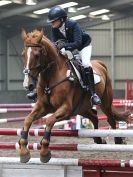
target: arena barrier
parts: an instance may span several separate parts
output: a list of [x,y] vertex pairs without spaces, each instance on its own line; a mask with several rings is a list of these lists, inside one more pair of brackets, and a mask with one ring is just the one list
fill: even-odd
[[[78,130],[82,128],[93,129],[94,129],[94,127],[91,121],[88,119],[82,118],[84,119],[80,118],[79,119],[77,118],[78,116],[74,117],[71,117],[70,120],[66,120],[58,122],[55,123],[54,126],[55,127],[66,130]],[[17,122],[24,121],[25,117],[18,117],[14,118],[0,118],[0,124],[7,123],[12,123]],[[32,127],[34,128],[39,129],[44,129],[46,127],[45,122],[45,118],[47,118],[47,116],[46,116],[44,117],[43,117],[37,120],[37,125],[38,123],[42,125],[38,125]],[[124,122],[121,121],[117,124],[117,128],[124,129],[130,128],[133,127],[133,124],[132,123],[128,123],[128,124]],[[111,126],[100,126],[99,129],[111,129]],[[106,116],[102,115],[100,115],[99,118],[99,120],[106,120]],[[86,125],[83,124],[83,120],[85,120],[86,123],[85,123]],[[36,120],[35,123],[36,125]]]
[[[19,107],[19,109],[12,111],[14,110],[8,112],[22,112],[26,111],[29,112],[29,109],[25,108],[27,109],[20,109]],[[98,118],[100,120],[106,120],[107,118],[107,116],[103,115],[99,115]],[[7,119],[11,119],[9,121],[12,120],[16,121],[15,120],[18,121],[16,120],[23,119],[24,119],[24,117],[22,118],[23,117],[18,118],[20,117],[16,118],[18,117],[14,118],[5,118]],[[48,117],[46,116],[44,117],[42,117],[42,119],[44,119]],[[0,113],[7,113],[5,112],[1,112],[4,110],[1,111],[0,109]],[[0,117],[0,123],[2,119]],[[74,119],[73,116],[72,119]],[[6,121],[8,122],[8,120]],[[4,121],[4,120],[3,119],[3,121]],[[40,119],[41,119],[41,118],[40,118]]]
[[126,100],[133,99],[133,80],[126,80],[125,85],[125,98]]
[[[33,106],[34,106],[34,102],[33,104],[29,103],[27,104],[21,103],[17,104],[0,104],[0,113],[15,112],[30,112]],[[78,129],[82,128],[82,122],[80,117],[79,119],[77,115],[75,119],[75,121],[73,117],[68,121],[61,121],[60,123],[56,123],[55,127],[56,126],[63,126],[63,125],[65,126],[61,128],[68,129]],[[113,101],[113,105],[119,107],[123,106],[128,107],[132,107],[133,105],[133,100],[126,100],[118,99],[114,99]],[[1,123],[12,122],[22,121],[25,119],[23,118],[9,118],[5,119],[0,119],[0,125]],[[104,115],[99,115],[98,118],[100,120],[105,120],[108,118]],[[44,124],[43,128],[45,128],[45,120],[44,120],[46,116],[41,119],[37,120]],[[92,122],[91,124],[91,120],[88,124],[89,126],[89,128],[94,128]],[[107,126],[106,127],[102,127],[99,129],[107,129],[111,127]],[[127,127],[132,127],[132,124],[128,124]],[[41,129],[41,126],[40,127]]]
[[[33,106],[35,105],[33,104],[25,104],[21,103],[23,104],[0,104],[0,113],[15,112],[29,112],[31,111]],[[117,107],[125,106],[128,107],[132,107],[133,105],[133,100],[121,100],[117,99],[113,101],[113,105]],[[98,118],[100,120],[105,120],[108,118],[104,115],[99,115]]]
[[[54,127],[56,127],[62,129],[68,130],[72,130],[76,129],[77,130],[82,128],[86,128],[80,126],[84,124],[79,121],[78,123],[78,119],[77,119],[73,117],[71,118],[69,119],[71,120],[66,120],[55,123]],[[25,117],[17,117],[13,118],[0,118],[0,124],[7,123],[12,123],[17,122],[24,121]],[[39,125],[33,126],[33,127],[37,129],[44,129],[46,127],[45,122],[45,118],[41,118],[37,120],[37,123],[39,123],[43,125]],[[123,124],[124,128],[130,128],[133,127],[133,124],[131,123],[120,122],[117,126],[117,128],[123,128],[120,124]],[[92,123],[88,118],[87,121],[87,128],[92,129],[94,129],[94,127]],[[111,129],[111,127],[109,126],[100,126],[99,129]],[[106,120],[106,117],[101,115],[99,118],[101,120]]]
[[[0,124],[5,123],[11,122],[15,122],[24,121],[25,117],[17,117],[13,118],[0,118]],[[55,123],[54,126],[55,127],[63,125],[65,125],[71,122],[71,123],[76,121],[72,119],[68,120],[66,120],[58,122]],[[38,121],[39,121],[44,125],[38,126],[35,127],[37,128],[39,128],[37,127],[42,128],[44,129],[46,125],[45,124],[45,119],[49,116],[44,116],[46,117],[43,117],[37,120]]]
[[91,160],[79,158],[80,159],[72,158],[67,159],[61,158],[51,158],[49,162],[45,164],[41,163],[39,158],[31,158],[29,162],[26,164],[20,164],[19,159],[18,157],[1,157],[0,160],[0,167],[1,175],[5,177],[11,177],[15,175],[17,177],[25,177],[28,173],[28,177],[35,177],[39,175],[39,177],[45,177],[43,176],[50,177],[79,177],[112,177],[110,176],[117,177],[122,177],[120,176],[127,177],[132,177],[133,175],[133,170],[132,172],[133,164],[133,160]]
[[[34,107],[35,103],[19,103],[15,104],[0,104],[0,108],[8,108],[6,109],[10,108],[9,111],[11,108],[15,108],[13,109],[18,108],[30,108]],[[117,107],[130,106],[128,107],[133,106],[133,100],[128,99],[130,100],[122,99],[114,99],[113,101],[113,105]]]
[[[0,113],[15,112],[30,112],[33,106],[34,106],[34,102],[33,104],[29,103],[28,104],[22,103],[18,103],[20,104],[0,104]],[[66,121],[58,123],[57,126],[63,125],[64,123],[64,129],[79,129],[82,127],[82,123],[80,119],[76,118],[75,123],[73,118],[68,121],[68,122]],[[132,107],[133,105],[133,100],[114,99],[113,101],[113,105],[119,107],[124,107],[122,106],[128,107]],[[23,121],[23,119],[21,118],[12,119],[14,118],[9,118],[7,119],[0,119],[0,123],[12,122]],[[98,118],[100,120],[105,120],[108,118],[104,115],[99,115]],[[91,122],[88,124],[90,124],[89,126],[90,128],[94,128]],[[42,123],[45,123],[44,119],[43,117],[42,121],[41,121],[41,117],[38,121],[44,122]],[[107,127],[103,127],[100,129],[108,129],[108,125]],[[130,126],[128,123],[127,127],[132,127],[131,123]],[[43,128],[46,126],[44,124],[44,127]],[[73,127],[74,125],[74,128]]]

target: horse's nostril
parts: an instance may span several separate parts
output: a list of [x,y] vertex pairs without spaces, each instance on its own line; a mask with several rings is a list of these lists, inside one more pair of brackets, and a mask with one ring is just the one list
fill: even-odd
[[28,88],[30,90],[28,91],[33,91],[35,87],[34,86],[33,84],[30,84]]

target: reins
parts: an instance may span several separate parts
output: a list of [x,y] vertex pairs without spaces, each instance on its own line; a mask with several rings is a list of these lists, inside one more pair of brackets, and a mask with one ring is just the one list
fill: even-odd
[[[40,55],[40,59],[39,59],[40,61],[38,65],[29,69],[28,71],[28,69],[24,69],[23,73],[26,74],[28,74],[31,78],[32,76],[33,81],[36,82],[37,82],[37,79],[30,74],[30,71],[36,69],[40,67],[41,68],[40,70],[40,74],[41,72],[44,73],[49,69],[50,69],[53,64],[55,64],[55,62],[53,61],[49,63],[48,64],[46,67],[42,65],[41,64],[42,58],[41,60],[42,55]],[[47,86],[44,88],[44,92],[46,95],[50,94],[52,89],[64,82],[70,79],[68,78],[71,76],[67,76],[69,77],[66,77],[63,79],[57,82],[51,86],[49,86],[51,87]],[[42,44],[34,43],[33,44],[29,43],[30,44],[26,44],[25,47],[36,47],[43,48]],[[46,49],[45,51],[45,56],[47,56]]]
[[[50,94],[52,89],[53,89],[64,82],[68,81],[69,80],[70,80],[71,75],[70,75],[68,76],[67,76],[63,79],[50,86],[49,85],[45,86],[44,91],[45,95],[49,95]],[[40,54],[39,65],[36,66],[36,67],[29,69],[32,70],[36,69],[40,67],[40,72],[44,73],[50,69],[55,62],[53,61],[49,63],[48,64],[47,66],[41,65],[42,58],[41,60],[41,58],[43,54]],[[83,102],[85,95],[84,91],[82,89],[82,92],[77,103],[74,107],[71,113],[71,115],[76,114],[78,109],[80,109],[81,106]],[[36,47],[43,48],[42,44],[26,44],[25,47]],[[70,62],[68,58],[66,56],[65,58],[65,62],[70,70],[72,70]],[[35,81],[35,77],[34,79],[30,74],[30,71],[26,71],[26,69],[24,70],[26,75],[26,73],[29,74]],[[45,52],[45,56],[47,56],[47,52],[46,54]],[[46,52],[46,50],[44,51]]]

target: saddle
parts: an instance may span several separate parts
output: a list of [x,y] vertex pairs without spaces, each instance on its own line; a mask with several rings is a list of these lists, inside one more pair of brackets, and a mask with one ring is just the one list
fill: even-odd
[[72,51],[73,57],[69,62],[71,66],[70,65],[71,71],[79,82],[83,89],[84,88],[85,88],[87,84],[86,78],[83,65],[82,64],[79,54],[75,53],[77,51],[73,51],[73,53]]
[[[62,45],[63,46],[66,42],[66,40],[62,39],[64,40],[58,40],[55,44],[55,45],[59,50],[62,55],[66,56],[67,59],[68,57],[68,62],[67,62],[69,66],[70,70],[68,70],[67,74],[66,74],[68,78],[69,75],[69,80],[74,82],[78,82],[83,89],[86,89],[86,87],[88,83],[87,83],[85,74],[83,65],[82,64],[81,57],[80,59],[79,51],[76,49],[72,51],[68,50],[63,49],[65,48],[60,49]],[[99,82],[100,81],[100,77],[99,79],[95,72],[94,71],[94,76],[95,84]]]
[[73,81],[74,81],[80,84],[80,86],[84,89],[86,88],[87,84],[86,78],[83,65],[82,64],[82,63],[78,50],[75,49],[75,50],[71,52],[72,51],[66,51],[67,56],[68,58],[68,62],[67,62],[70,69],[67,74],[67,76],[70,75],[70,80]]

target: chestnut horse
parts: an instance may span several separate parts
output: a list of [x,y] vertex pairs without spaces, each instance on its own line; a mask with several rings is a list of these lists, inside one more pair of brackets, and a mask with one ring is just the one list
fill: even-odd
[[[24,163],[28,162],[30,158],[30,153],[27,148],[28,138],[28,133],[31,125],[33,121],[37,120],[39,117],[47,115],[49,113],[53,113],[46,121],[46,128],[45,133],[41,141],[40,160],[45,163],[49,161],[51,157],[51,153],[49,147],[51,132],[52,127],[54,126],[55,122],[65,119],[72,115],[76,115],[78,114],[89,118],[93,123],[95,129],[98,129],[98,119],[97,114],[93,111],[90,99],[91,97],[90,93],[84,92],[79,83],[77,83],[70,81],[66,74],[69,69],[68,60],[65,56],[61,55],[58,49],[54,45],[43,33],[43,31],[34,30],[34,31],[27,33],[24,29],[22,32],[22,38],[24,42],[23,59],[24,57],[24,75],[25,75],[23,84],[25,88],[35,87],[34,83],[38,78],[37,91],[37,100],[30,114],[25,118],[24,123],[23,129],[19,143],[20,147],[19,151],[20,155],[20,161]],[[107,69],[103,62],[97,60],[93,60],[92,65],[97,74],[99,75],[101,80],[96,86],[96,92],[100,97],[102,102],[101,107],[102,111],[107,115],[108,119],[107,119],[112,128],[116,130],[116,121],[127,121],[128,117],[130,114],[129,112],[119,113],[116,111],[112,105],[112,88],[110,79],[108,73]],[[123,139],[115,136],[115,143],[123,143]],[[93,138],[96,143],[104,143],[100,137]]]

